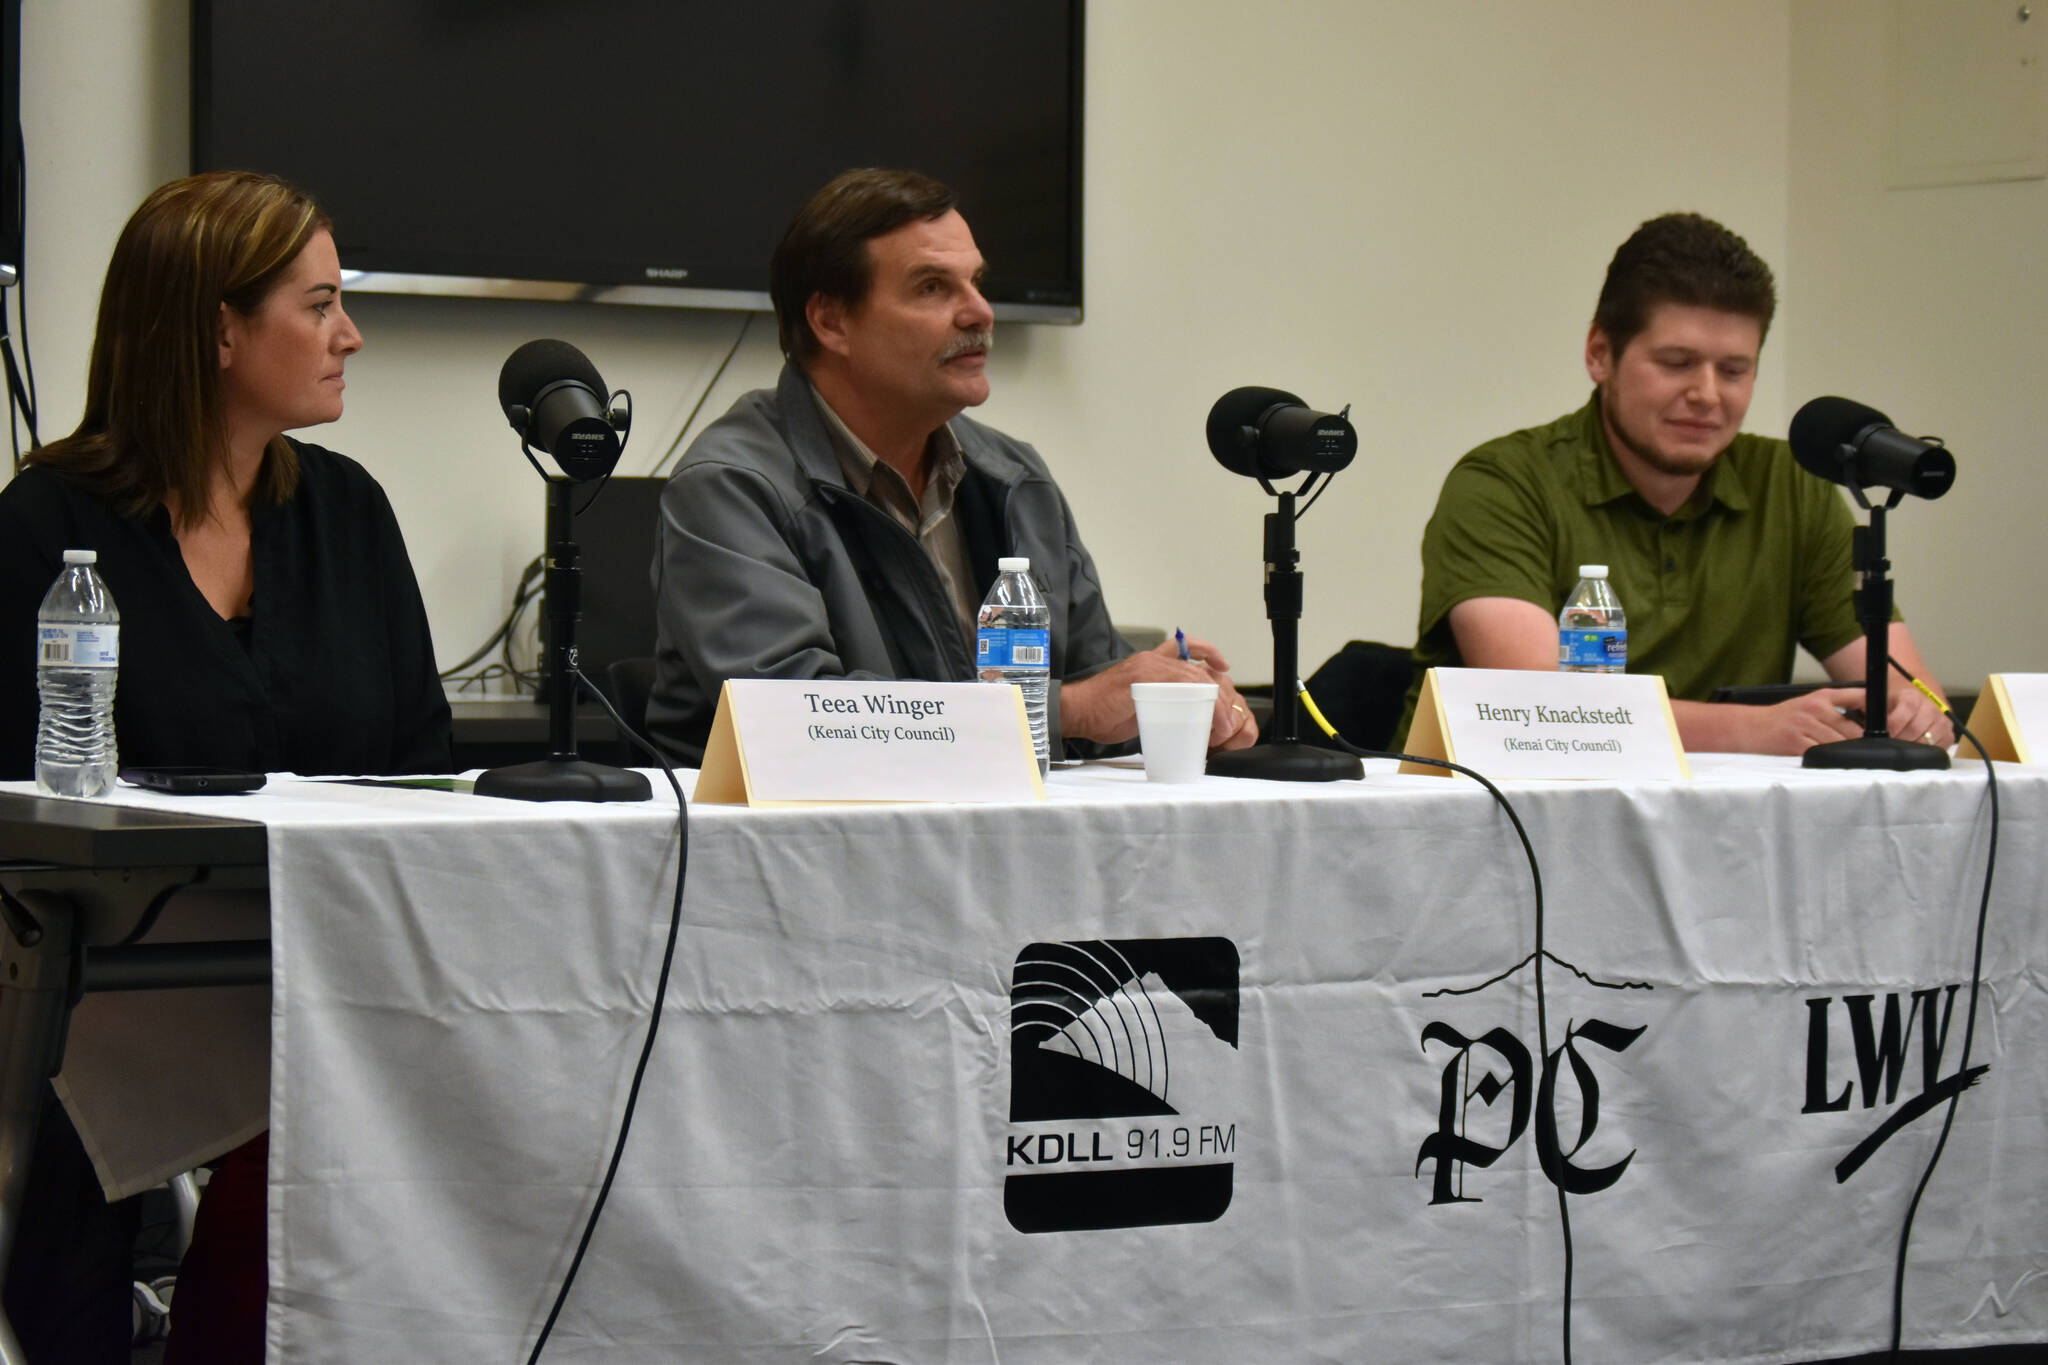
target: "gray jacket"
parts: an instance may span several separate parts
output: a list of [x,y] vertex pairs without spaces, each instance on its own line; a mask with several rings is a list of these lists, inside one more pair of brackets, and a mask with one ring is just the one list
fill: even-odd
[[[663,492],[654,566],[657,622],[656,675],[647,713],[648,734],[680,762],[700,762],[724,679],[731,678],[868,678],[955,681],[974,677],[972,646],[925,550],[893,518],[849,489],[804,374],[786,364],[775,391],[751,391],[694,441]],[[960,521],[978,596],[986,595],[999,556],[1026,555],[1051,608],[1053,678],[1082,679],[1131,652],[1112,625],[1093,565],[1059,489],[1034,449],[962,416],[949,425],[962,446],[966,469],[952,514]],[[1048,714],[1054,754],[1062,752],[1056,685]]]

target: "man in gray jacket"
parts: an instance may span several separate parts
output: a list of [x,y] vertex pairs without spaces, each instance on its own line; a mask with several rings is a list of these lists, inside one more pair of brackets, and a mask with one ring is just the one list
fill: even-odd
[[1134,655],[1117,634],[1066,502],[1034,449],[959,414],[985,401],[993,315],[979,288],[983,261],[947,187],[910,171],[860,170],[844,173],[814,195],[787,229],[771,261],[771,290],[786,364],[775,389],[750,392],[694,442],[663,492],[657,554],[657,669],[646,720],[652,737],[680,761],[700,762],[723,681],[732,677],[973,679],[975,614],[1003,556],[1027,555],[1051,610],[1053,680],[1049,720],[1055,757],[1070,743],[1111,745],[1136,737],[1133,681],[1219,681],[1211,748],[1248,746],[1258,733],[1216,650],[1191,639],[1186,661],[1171,646]]

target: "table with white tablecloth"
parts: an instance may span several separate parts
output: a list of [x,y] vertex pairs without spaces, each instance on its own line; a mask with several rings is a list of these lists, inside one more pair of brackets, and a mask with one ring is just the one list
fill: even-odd
[[[1912,775],[1806,773],[1789,761],[1699,758],[1691,783],[1509,784],[1543,867],[1542,954],[1528,867],[1506,817],[1475,783],[1370,771],[1363,783],[1151,785],[1128,766],[1054,772],[1043,804],[689,810],[684,918],[662,1021],[618,1179],[545,1358],[613,1362],[1523,1361],[1563,1355],[1589,1360],[1781,1361],[1876,1350],[1887,1341],[1897,1233],[1962,1080],[1952,1128],[1915,1225],[1903,1303],[1907,1346],[2048,1340],[2048,930],[2042,917],[2048,774],[2001,764],[2003,818],[1972,1032],[1972,943],[1992,823],[1983,765]],[[653,1002],[679,849],[676,806],[527,805],[449,794],[280,781],[233,813],[268,825],[272,911],[272,1360],[521,1360],[545,1316],[606,1165]]]

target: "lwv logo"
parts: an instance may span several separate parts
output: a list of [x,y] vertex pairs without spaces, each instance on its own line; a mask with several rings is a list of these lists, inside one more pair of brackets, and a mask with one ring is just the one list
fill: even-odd
[[[1835,1168],[1838,1182],[1846,1181],[1895,1133],[1976,1082],[1989,1068],[1983,1064],[1944,1078],[1939,1075],[1959,985],[1949,985],[1884,995],[1880,1011],[1875,993],[1808,999],[1807,1055],[1804,1114],[1848,1111],[1860,1084],[1861,1108],[1897,1105],[1918,1025],[1920,1088],[1849,1153]],[[1846,1014],[1855,1059],[1856,1079],[1844,1079],[1836,1091],[1829,1071],[1831,1020]]]

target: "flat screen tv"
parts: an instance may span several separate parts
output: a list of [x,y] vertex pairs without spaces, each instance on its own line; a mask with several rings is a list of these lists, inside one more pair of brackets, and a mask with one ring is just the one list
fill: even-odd
[[931,0],[609,0],[362,0],[319,6],[260,0],[194,0],[192,152],[195,169],[246,168],[277,173],[312,190],[332,212],[351,289],[766,309],[766,262],[782,228],[807,195],[844,168],[867,165],[913,167],[953,186],[988,264],[987,291],[1001,318],[1079,322],[1081,306],[1083,0],[947,3]]

